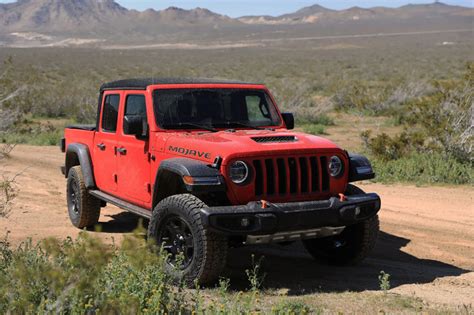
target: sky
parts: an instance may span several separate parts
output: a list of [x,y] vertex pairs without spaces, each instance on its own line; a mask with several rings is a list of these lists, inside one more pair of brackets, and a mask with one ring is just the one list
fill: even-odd
[[[342,9],[354,6],[367,7],[381,6],[396,7],[411,3],[430,3],[434,1],[426,0],[391,0],[387,1],[377,0],[173,0],[115,0],[124,7],[142,10],[149,8],[162,9],[172,6],[180,7],[186,9],[191,9],[197,7],[201,7],[209,9],[212,11],[233,17],[237,17],[247,15],[279,15],[287,13],[291,13],[303,7],[312,5],[316,3],[328,8],[335,9]],[[442,0],[442,2],[449,4],[474,7],[474,0]],[[12,0],[0,0],[0,3],[15,2]]]

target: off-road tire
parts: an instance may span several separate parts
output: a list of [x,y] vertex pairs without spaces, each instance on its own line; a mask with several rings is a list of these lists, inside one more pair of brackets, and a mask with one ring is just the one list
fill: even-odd
[[69,171],[67,181],[67,201],[69,217],[74,226],[81,229],[95,226],[98,222],[100,215],[101,204],[100,200],[89,194],[89,193],[85,185],[83,174],[80,166],[74,166]]
[[169,264],[165,264],[167,273],[171,276],[176,283],[184,282],[187,286],[194,286],[196,281],[201,285],[206,285],[215,282],[222,273],[226,263],[228,244],[226,237],[208,230],[204,226],[201,219],[200,209],[207,207],[205,203],[193,195],[189,194],[182,194],[169,197],[163,200],[154,208],[148,228],[148,239],[157,242],[157,248],[162,245],[158,239],[160,234],[161,226],[170,217],[178,217],[188,225],[192,234],[194,247],[192,259],[188,266],[183,269],[176,268]]
[[[303,243],[307,251],[319,262],[331,265],[337,265],[341,266],[348,265],[355,265],[361,262],[368,256],[375,246],[379,231],[379,219],[377,215],[367,220],[347,227],[340,235],[322,238],[304,240]],[[353,185],[348,185],[345,195],[349,195],[364,194],[364,191]]]

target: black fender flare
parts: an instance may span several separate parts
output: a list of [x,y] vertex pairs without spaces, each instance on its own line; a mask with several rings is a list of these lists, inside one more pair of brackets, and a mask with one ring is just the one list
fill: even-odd
[[[156,175],[153,194],[153,208],[160,201],[168,196],[180,192],[166,192],[165,185],[168,189],[173,189],[173,187],[169,187],[170,175],[176,180],[177,179],[180,186],[185,193],[195,194],[218,193],[226,192],[225,180],[219,170],[204,162],[187,158],[171,158],[161,162]],[[184,175],[196,178],[216,178],[216,183],[205,183],[193,185],[186,184],[183,180]]]
[[375,174],[371,164],[368,158],[362,155],[353,153],[348,153],[349,161],[349,182],[353,182],[365,180],[369,180],[375,178]]
[[86,188],[91,189],[96,186],[94,176],[90,154],[88,146],[80,143],[72,143],[68,145],[66,152],[65,173],[66,178],[70,169],[71,168],[77,165],[81,166],[85,182]]

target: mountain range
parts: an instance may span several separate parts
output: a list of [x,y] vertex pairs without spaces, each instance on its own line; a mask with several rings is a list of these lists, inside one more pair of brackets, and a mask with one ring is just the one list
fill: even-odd
[[312,6],[301,9],[296,12],[275,17],[267,16],[248,16],[239,18],[239,21],[250,24],[297,24],[351,21],[365,20],[388,19],[394,18],[401,19],[426,19],[440,17],[447,17],[472,15],[472,9],[458,6],[453,6],[438,2],[430,4],[407,5],[397,8],[378,7],[370,8],[353,7],[343,10],[331,10],[316,4]]
[[335,26],[334,30],[343,25],[349,30],[353,27],[362,27],[362,25],[373,25],[376,30],[377,25],[390,24],[423,25],[433,23],[449,24],[450,21],[472,26],[473,9],[439,3],[420,5],[408,5],[398,8],[375,7],[370,9],[355,7],[344,10],[331,10],[318,5],[307,7],[292,13],[279,16],[248,16],[237,18],[232,18],[201,8],[186,10],[174,7],[159,11],[151,9],[140,11],[124,8],[113,0],[19,0],[13,3],[0,4],[0,45],[10,45],[16,43],[46,43],[60,40],[67,41],[82,39],[82,43],[107,41],[112,42],[139,42],[155,40],[224,39],[239,38],[249,33],[262,33],[271,30],[291,29],[298,26],[313,30]]

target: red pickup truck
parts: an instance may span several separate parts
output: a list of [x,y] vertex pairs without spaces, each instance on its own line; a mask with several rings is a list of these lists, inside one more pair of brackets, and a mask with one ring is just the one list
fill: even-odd
[[70,219],[76,227],[81,228],[97,225],[101,209],[108,203],[149,219],[148,235],[167,253],[167,267],[170,274],[189,283],[197,281],[203,284],[215,281],[223,271],[229,246],[252,244],[284,243],[302,240],[307,250],[317,260],[340,265],[357,263],[366,257],[375,244],[379,228],[378,213],[381,203],[377,194],[365,192],[349,183],[374,178],[374,172],[366,157],[346,152],[327,139],[293,131],[294,119],[292,114],[280,112],[273,97],[264,85],[203,79],[134,79],[108,83],[101,86],[96,124],[91,126],[72,126],[65,129],[65,137],[61,144],[65,157],[65,165],[62,170],[67,179],[67,202]]

